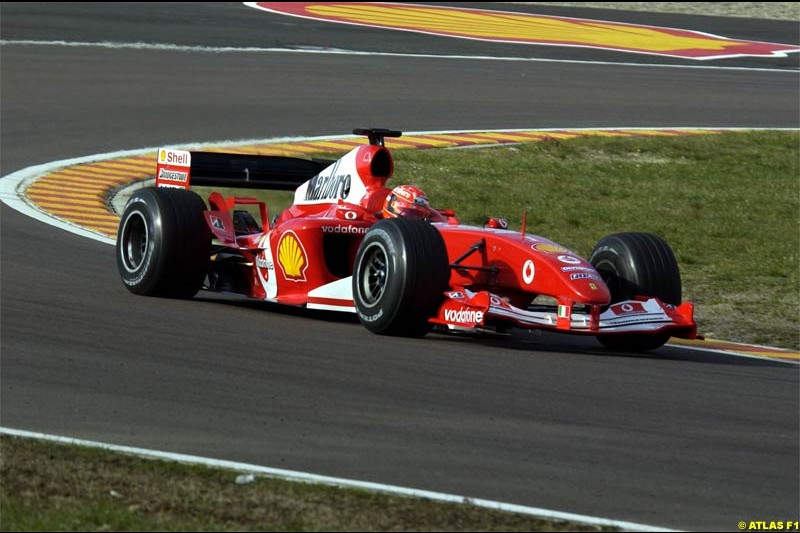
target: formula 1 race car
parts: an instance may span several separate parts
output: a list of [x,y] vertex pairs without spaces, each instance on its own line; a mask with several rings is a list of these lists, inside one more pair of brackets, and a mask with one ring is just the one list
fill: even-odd
[[[160,149],[158,154],[156,186],[138,190],[128,201],[121,217],[116,244],[116,260],[123,283],[135,294],[187,298],[203,289],[307,308],[354,312],[367,329],[378,334],[420,337],[435,327],[446,330],[502,332],[514,327],[593,335],[610,348],[640,351],[660,347],[671,337],[696,338],[692,303],[681,303],[681,280],[674,254],[663,238],[647,233],[621,233],[602,238],[587,261],[556,242],[524,232],[508,230],[505,220],[491,217],[482,228],[460,224],[453,211],[428,208],[426,198],[406,199],[426,214],[422,216],[390,216],[387,205],[404,199],[385,186],[395,167],[383,138],[400,136],[401,132],[382,129],[356,129],[353,133],[367,136],[370,143],[357,147],[336,161]],[[208,196],[208,205],[189,188],[190,184],[258,189],[295,190],[293,204],[270,222],[267,204],[252,198],[224,197],[216,191]],[[259,220],[248,211],[236,207],[250,204],[258,209]]]

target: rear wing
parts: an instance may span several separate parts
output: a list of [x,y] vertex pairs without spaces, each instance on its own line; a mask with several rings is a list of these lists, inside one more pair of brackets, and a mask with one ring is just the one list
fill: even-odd
[[311,160],[289,157],[175,150],[163,148],[159,150],[156,173],[156,186],[190,189],[190,185],[196,185],[239,188],[281,190],[294,190],[332,164],[335,160]]

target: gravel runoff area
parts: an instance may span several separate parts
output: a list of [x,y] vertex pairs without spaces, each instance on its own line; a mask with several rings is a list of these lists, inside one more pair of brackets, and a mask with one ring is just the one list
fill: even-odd
[[651,2],[514,2],[518,3],[544,5],[595,8],[690,14],[785,20],[800,20],[800,3],[795,2]]

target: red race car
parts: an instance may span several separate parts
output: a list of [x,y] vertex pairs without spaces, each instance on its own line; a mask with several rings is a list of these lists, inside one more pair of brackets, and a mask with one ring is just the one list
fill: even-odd
[[[424,192],[413,186],[385,187],[394,169],[393,157],[384,144],[384,137],[399,137],[401,132],[382,129],[356,129],[353,133],[367,136],[370,141],[334,161],[160,149],[158,156],[155,187],[138,190],[128,201],[119,224],[115,255],[121,278],[131,292],[144,295],[190,298],[201,289],[230,293],[288,305],[356,313],[361,323],[373,333],[404,336],[423,336],[435,326],[448,330],[503,331],[516,327],[596,336],[605,345],[614,349],[647,350],[662,346],[671,336],[693,338],[697,335],[692,303],[681,303],[681,280],[674,254],[664,239],[649,233],[621,233],[602,238],[587,261],[556,242],[524,232],[508,230],[504,219],[492,218],[482,227],[460,225],[453,211],[432,209]],[[207,204],[189,188],[189,184],[295,191],[293,204],[270,222],[266,204],[253,198],[225,197],[214,191]],[[260,220],[236,205],[257,205]]]

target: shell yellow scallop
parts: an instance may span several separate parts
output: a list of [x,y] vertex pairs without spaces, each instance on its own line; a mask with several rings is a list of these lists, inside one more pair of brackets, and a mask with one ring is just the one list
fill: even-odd
[[307,262],[305,252],[294,234],[295,233],[289,232],[282,239],[279,245],[278,261],[282,268],[287,279],[296,280],[305,280],[304,273]]

